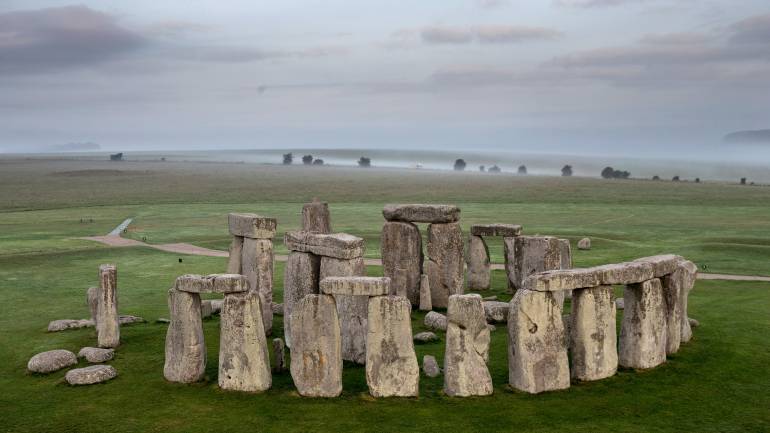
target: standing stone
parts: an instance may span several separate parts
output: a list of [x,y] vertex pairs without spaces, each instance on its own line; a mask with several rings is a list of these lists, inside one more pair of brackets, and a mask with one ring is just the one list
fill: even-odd
[[227,274],[242,274],[242,263],[241,263],[243,251],[243,246],[244,238],[240,236],[233,236],[231,244],[229,248],[229,256],[227,270]]
[[600,286],[595,288],[574,290],[571,306],[570,343],[570,351],[572,360],[571,371],[572,378],[584,381],[597,380],[612,376],[616,373],[618,364],[616,318],[616,310],[612,286]]
[[[336,302],[342,338],[342,356],[344,360],[355,362],[359,364],[365,364],[366,360],[367,319],[368,313],[368,297],[364,296],[340,295],[333,295]],[[364,261],[361,257],[349,260],[326,257],[322,257],[320,267],[320,279],[322,280],[327,277],[348,276],[362,276],[366,273]]]
[[572,269],[573,266],[570,241],[567,239],[559,239],[560,255],[560,269]]
[[514,272],[513,285],[516,290],[521,289],[524,280],[529,276],[536,273],[552,270],[557,270],[561,268],[561,247],[558,238],[543,236],[519,236],[514,238],[514,250],[513,254]]
[[224,389],[251,392],[260,392],[269,389],[272,383],[269,357],[261,313],[260,296],[253,292],[225,294],[221,316],[220,333],[219,372],[218,381],[220,388]]
[[324,202],[321,202],[315,197],[312,202],[303,205],[302,214],[302,230],[317,233],[331,233],[330,213],[328,207],[328,203]]
[[681,322],[681,331],[680,335],[681,343],[686,343],[690,341],[692,337],[692,326],[689,319],[688,312],[688,300],[690,291],[693,289],[697,276],[697,267],[692,261],[682,261],[678,267],[683,271],[682,277],[681,304],[683,319]]
[[95,325],[98,314],[99,294],[99,287],[90,287],[87,291],[87,304],[89,308],[90,316]]
[[259,294],[262,311],[263,328],[268,336],[272,333],[272,329],[273,315],[272,311],[273,289],[273,243],[271,239],[260,239],[244,238],[242,254],[242,270],[241,274],[245,276],[249,282],[249,287],[251,291]]
[[164,377],[170,382],[191,383],[199,381],[204,377],[206,360],[206,348],[204,339],[201,315],[201,302],[199,294],[170,289],[168,293],[168,302],[171,318],[171,322],[168,327],[165,345],[165,354]]
[[429,279],[426,274],[422,274],[420,281],[420,296],[419,311],[431,311],[432,309],[431,295]]
[[427,250],[428,260],[426,265],[431,293],[432,307],[447,308],[449,296],[463,293],[464,277],[463,242],[462,231],[459,223],[435,224],[428,225],[428,239]]
[[96,326],[98,341],[98,346],[102,348],[114,348],[118,346],[120,342],[120,334],[118,308],[117,279],[117,271],[115,265],[101,265],[99,269],[100,286],[98,292],[98,297]]
[[275,365],[273,369],[274,372],[278,373],[282,372],[286,370],[286,354],[284,341],[280,338],[274,338],[273,341],[273,349],[275,361]]
[[515,281],[517,281],[515,263],[515,249],[516,237],[503,237],[504,257],[504,267],[507,278],[508,293],[514,293],[516,289]]
[[586,237],[579,240],[577,246],[579,250],[590,250],[591,248],[591,239]]
[[211,300],[202,300],[201,303],[201,317],[204,319],[210,318],[213,314],[213,310]]
[[284,279],[284,293],[283,297],[284,319],[284,334],[287,347],[292,347],[290,330],[291,328],[291,315],[294,305],[298,302],[305,296],[311,294],[317,294],[319,290],[319,280],[320,258],[312,254],[300,252],[291,251],[288,256],[285,266]]
[[471,290],[485,290],[489,289],[491,276],[489,251],[486,243],[481,236],[474,236],[469,236],[467,263],[467,287]]
[[516,292],[510,304],[508,323],[509,342],[508,346],[509,382],[511,387],[533,394],[552,390],[567,389],[570,385],[570,376],[566,343],[566,337],[562,315],[562,304],[556,300],[553,292],[539,292],[522,289]]
[[420,293],[420,280],[422,273],[423,252],[421,235],[417,226],[408,222],[386,222],[383,226],[381,237],[381,252],[383,271],[383,275],[390,278],[395,289],[405,291],[407,297],[413,305],[418,305]]
[[402,397],[417,396],[419,391],[419,368],[412,339],[411,320],[411,304],[407,298],[395,296],[377,296],[369,299],[368,308],[368,329],[366,349],[366,376],[370,394],[375,397],[385,397],[398,396]]
[[485,320],[481,297],[475,294],[467,295],[452,295],[449,299],[447,317],[448,321],[444,365],[444,390],[447,395],[458,396],[491,395],[493,391],[492,380],[486,364],[488,360],[490,337],[490,333]]
[[666,355],[675,354],[679,349],[681,342],[681,337],[684,317],[682,299],[684,272],[681,268],[677,268],[673,273],[665,276],[661,279],[666,320]]
[[293,343],[290,370],[295,385],[300,395],[312,397],[337,397],[342,391],[342,359],[340,326],[337,313],[336,304],[332,296],[311,294],[306,296],[297,302],[291,314],[293,319],[291,333]]
[[440,375],[441,371],[438,365],[435,357],[431,355],[424,355],[423,362],[423,372],[427,377],[434,378]]
[[509,303],[505,302],[497,301],[484,301],[483,306],[485,314],[486,321],[489,323],[507,323],[510,307]]
[[624,300],[625,306],[620,335],[619,348],[619,364],[624,367],[642,369],[652,368],[665,362],[666,358],[666,316],[661,283],[659,279],[653,279],[637,284],[627,285],[624,292]]

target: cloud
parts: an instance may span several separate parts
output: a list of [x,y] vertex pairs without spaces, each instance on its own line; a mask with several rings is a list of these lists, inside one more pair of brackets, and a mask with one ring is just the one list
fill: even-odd
[[100,63],[125,53],[133,51],[145,45],[147,41],[144,37],[119,25],[113,16],[82,6],[68,6],[28,11],[17,11],[0,14],[0,74],[46,73],[68,68]]
[[582,8],[592,8],[599,7],[618,6],[624,4],[640,3],[647,0],[555,0],[555,3],[560,6]]
[[476,0],[477,6],[483,9],[493,9],[509,5],[509,0]]
[[421,29],[420,34],[423,42],[433,44],[462,44],[469,43],[473,40],[473,35],[470,30],[466,28],[442,26],[431,26]]
[[156,22],[145,27],[144,31],[148,34],[155,35],[162,37],[175,37],[190,34],[206,33],[212,30],[212,27],[202,24],[193,22],[174,20],[167,20],[165,21]]
[[678,33],[649,34],[642,37],[639,42],[644,44],[655,45],[686,45],[703,44],[709,41],[711,38],[707,35],[701,33],[683,32]]
[[730,43],[745,44],[761,44],[770,45],[770,14],[764,14],[751,17],[732,24],[729,29],[733,34],[730,39]]
[[[516,43],[531,40],[551,40],[563,35],[559,32],[549,28],[505,25],[486,25],[470,27],[444,26],[431,26],[422,28],[419,33],[423,42],[430,44],[467,44],[474,41],[484,44],[497,44]],[[403,31],[398,34],[404,35]]]

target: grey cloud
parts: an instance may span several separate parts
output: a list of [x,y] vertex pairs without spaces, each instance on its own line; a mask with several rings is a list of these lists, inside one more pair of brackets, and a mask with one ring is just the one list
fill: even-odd
[[264,50],[256,48],[244,47],[216,46],[178,46],[173,48],[171,56],[185,60],[208,62],[233,63],[245,63],[270,59],[293,58],[304,58],[321,57],[346,54],[348,50],[344,47],[332,46],[327,46],[313,47],[295,50]]
[[210,26],[192,22],[175,20],[159,21],[149,25],[144,29],[146,33],[163,37],[174,37],[191,33],[204,33],[213,30]]
[[561,33],[552,29],[537,27],[502,25],[485,25],[470,27],[438,26],[424,27],[420,32],[423,42],[431,44],[466,44],[475,41],[486,44],[496,43],[500,44],[520,42],[530,40],[547,40],[561,37]]
[[605,7],[612,6],[616,6],[624,4],[640,3],[646,0],[555,0],[555,3],[560,6],[583,8]]
[[508,5],[509,4],[508,0],[476,0],[476,4],[481,8],[486,9],[493,9]]
[[709,41],[711,38],[707,35],[701,33],[685,32],[681,32],[679,33],[651,34],[646,35],[640,39],[640,43],[652,45],[682,45],[703,44]]
[[736,43],[761,44],[770,45],[770,14],[764,14],[751,17],[735,23],[728,28],[734,33],[730,39],[730,43]]
[[466,28],[442,26],[430,26],[422,29],[420,33],[423,41],[427,43],[436,44],[461,44],[468,43],[472,41],[473,36],[470,30]]

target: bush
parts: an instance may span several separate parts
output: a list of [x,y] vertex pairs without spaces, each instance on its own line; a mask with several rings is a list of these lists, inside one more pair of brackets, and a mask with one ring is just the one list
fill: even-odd
[[517,173],[520,175],[526,175],[527,173],[527,167],[524,165],[519,165]]
[[696,177],[695,179],[695,183],[700,183],[700,178]]
[[288,154],[283,154],[283,165],[291,165],[293,162],[293,154],[291,153],[286,153]]
[[370,158],[361,156],[358,162],[359,167],[367,168],[371,167],[371,162]]
[[479,171],[481,172],[485,172],[485,167],[484,165],[480,165],[479,167]]
[[498,174],[496,173],[501,173],[501,168],[496,165],[492,165],[488,170],[489,173],[493,173]]
[[323,165],[324,163],[325,162],[321,159],[315,159],[312,163],[312,165]]
[[740,179],[740,184],[742,185],[746,185],[746,180],[748,179],[744,177]]
[[463,171],[466,167],[467,164],[466,163],[463,159],[457,159],[454,164],[454,170],[457,171]]
[[302,161],[304,165],[311,165],[313,162],[313,156],[311,155],[305,155],[302,157]]
[[659,181],[660,179],[661,178],[657,175],[654,175],[652,178],[653,181]]
[[672,178],[672,181],[677,182],[681,181],[680,180],[680,176],[676,175]]
[[562,176],[567,177],[572,176],[573,172],[572,167],[571,165],[565,165],[561,170]]
[[608,166],[603,169],[601,173],[602,178],[609,179],[628,179],[630,176],[630,172],[626,171],[622,171],[613,169],[613,168]]

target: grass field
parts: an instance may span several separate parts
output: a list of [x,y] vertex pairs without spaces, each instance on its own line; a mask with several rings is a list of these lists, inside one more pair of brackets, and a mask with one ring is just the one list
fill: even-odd
[[[346,365],[343,397],[332,400],[314,400],[297,397],[289,373],[274,375],[274,387],[262,396],[225,392],[217,388],[218,317],[204,322],[209,354],[206,382],[189,386],[165,383],[162,374],[165,326],[153,320],[168,315],[164,294],[176,276],[185,273],[210,273],[224,270],[225,259],[168,254],[147,248],[111,248],[76,238],[106,233],[126,218],[135,218],[127,236],[153,243],[181,242],[221,249],[227,248],[226,212],[251,211],[278,217],[280,231],[298,227],[301,204],[315,196],[330,201],[334,229],[365,237],[368,257],[378,256],[382,205],[389,202],[449,202],[461,205],[464,228],[475,222],[507,222],[524,224],[525,233],[554,234],[574,240],[590,235],[595,246],[590,252],[575,251],[576,266],[612,262],[662,252],[681,253],[711,272],[770,276],[770,188],[710,183],[683,183],[479,175],[398,170],[308,169],[241,164],[105,163],[75,161],[0,160],[0,292],[5,306],[0,321],[0,431],[164,431],[438,431],[770,431],[770,344],[770,283],[698,281],[690,299],[690,314],[701,322],[692,341],[660,368],[642,372],[625,370],[605,381],[575,385],[567,391],[532,396],[507,389],[506,332],[504,325],[493,332],[490,367],[496,391],[492,397],[460,399],[442,396],[440,379],[421,378],[420,398],[376,400],[368,396],[363,368]],[[86,317],[85,289],[97,282],[97,265],[110,262],[119,265],[120,313],[142,315],[150,322],[122,327],[122,344],[113,362],[120,376],[107,384],[81,388],[68,387],[63,380],[64,370],[46,376],[26,374],[26,361],[37,352],[57,348],[73,350],[96,343],[93,328],[46,334],[46,324],[53,319]],[[433,353],[442,364],[444,334],[440,342],[417,346],[418,357]],[[507,301],[503,272],[495,271],[492,293]],[[283,265],[276,263],[276,299],[282,297]],[[422,331],[422,313],[414,312],[413,331]],[[492,244],[493,259],[500,262],[501,246]],[[276,317],[275,334],[282,335],[281,317]],[[377,266],[368,268],[371,276],[382,272]]]

